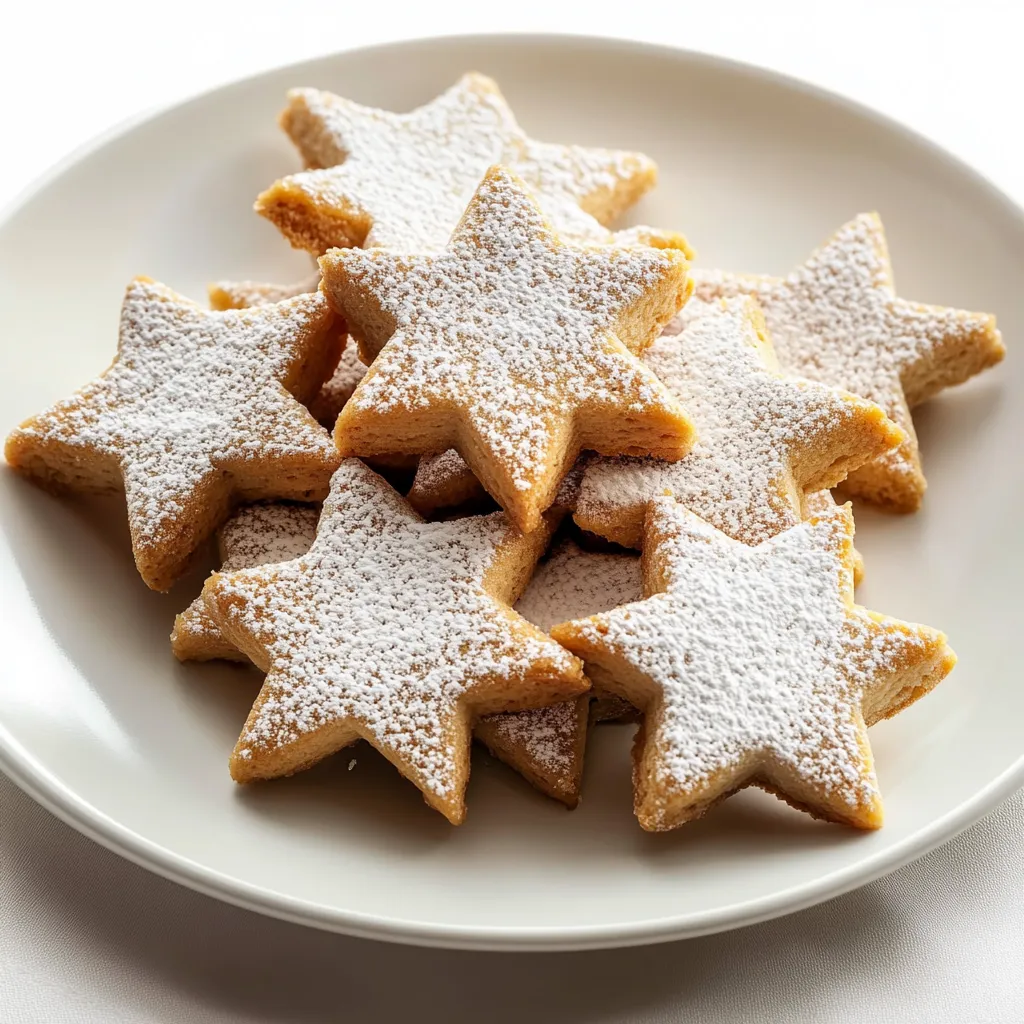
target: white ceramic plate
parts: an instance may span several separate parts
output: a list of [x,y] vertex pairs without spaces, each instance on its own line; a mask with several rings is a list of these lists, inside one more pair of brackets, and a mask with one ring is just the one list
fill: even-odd
[[[571,813],[537,795],[503,766],[476,763],[466,825],[456,830],[423,805],[415,789],[368,748],[295,778],[240,791],[227,777],[226,759],[258,685],[255,673],[226,666],[178,666],[167,647],[172,618],[199,589],[199,573],[164,597],[147,592],[133,569],[121,503],[57,501],[7,473],[0,474],[0,647],[0,765],[29,793],[75,827],[136,862],[206,893],[284,918],[360,935],[427,944],[489,948],[580,948],[649,942],[719,930],[792,911],[868,881],[929,850],[993,806],[1022,781],[1024,691],[1008,638],[1019,630],[1021,474],[1015,445],[1024,432],[1024,361],[1012,358],[996,371],[917,413],[930,489],[923,512],[907,519],[859,513],[858,541],[867,561],[864,604],[946,629],[962,661],[936,693],[872,733],[887,812],[887,827],[869,836],[812,821],[759,792],[743,793],[700,822],[666,835],[643,834],[631,815],[627,728],[601,728],[591,741],[582,807]],[[123,285],[145,272],[197,297],[215,276],[289,281],[309,268],[250,207],[255,194],[297,161],[274,121],[286,87],[306,83],[397,110],[425,101],[472,67],[496,76],[524,126],[538,138],[643,149],[661,164],[661,187],[634,212],[637,220],[685,230],[704,264],[781,273],[858,210],[879,209],[885,218],[901,293],[913,299],[996,311],[1012,348],[1023,327],[1024,216],[978,176],[912,133],[845,101],[771,74],[687,53],[605,41],[517,37],[439,40],[355,52],[272,72],[210,93],[121,131],[70,160],[21,202],[0,227],[0,397],[4,430],[93,376],[111,358]]]

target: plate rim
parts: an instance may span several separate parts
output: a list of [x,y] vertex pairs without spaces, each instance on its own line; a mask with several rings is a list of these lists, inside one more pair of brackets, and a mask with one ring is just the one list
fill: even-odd
[[[83,835],[133,863],[171,881],[235,906],[298,924],[359,937],[428,947],[501,951],[572,951],[653,944],[727,931],[797,912],[872,882],[927,854],[988,813],[1024,784],[1024,744],[1016,760],[981,789],[946,813],[892,846],[818,878],[765,896],[703,911],[625,924],[538,927],[459,925],[407,920],[328,907],[236,879],[174,852],[124,826],[84,800],[51,773],[11,735],[0,718],[0,770],[38,804]],[[17,193],[0,210],[0,230],[48,186],[97,151],[143,125],[228,90],[244,88],[257,79],[355,53],[392,53],[425,45],[558,46],[591,51],[601,49],[684,60],[771,83],[843,109],[922,147],[936,160],[977,184],[1024,231],[1024,208],[982,172],[919,131],[874,108],[825,87],[760,65],[693,49],[624,38],[581,33],[511,32],[507,33],[461,33],[408,37],[368,46],[352,46],[256,71],[131,115],[75,147]]]

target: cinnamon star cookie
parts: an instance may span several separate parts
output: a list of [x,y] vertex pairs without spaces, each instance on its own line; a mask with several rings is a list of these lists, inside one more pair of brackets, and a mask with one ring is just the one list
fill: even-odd
[[320,259],[324,288],[332,304],[343,315],[370,368],[336,422],[335,441],[343,454],[430,453],[456,448],[482,484],[522,530],[533,530],[554,498],[560,481],[584,447],[606,454],[648,454],[680,459],[693,443],[692,428],[677,400],[634,355],[647,347],[682,304],[687,294],[686,261],[677,250],[586,248],[564,244],[546,222],[522,182],[504,168],[493,168],[482,182],[446,249],[441,254],[404,256],[380,250],[335,249]]
[[[443,248],[488,167],[500,163],[512,168],[538,195],[547,214],[567,237],[590,243],[614,242],[617,237],[602,226],[620,214],[656,182],[656,165],[641,153],[535,142],[523,133],[493,80],[470,72],[441,96],[406,114],[362,106],[331,93],[309,88],[291,90],[280,123],[298,149],[308,169],[280,180],[258,197],[255,209],[273,222],[293,245],[318,255],[333,247],[382,247],[401,252],[434,252]],[[620,244],[647,244],[688,249],[682,236],[637,227],[622,235]]]
[[[337,327],[343,348],[336,370],[307,405],[314,418],[329,430],[333,428],[340,410],[352,395],[356,386],[365,374],[366,366],[360,361],[355,345],[345,345],[345,325],[339,322]],[[264,305],[299,295],[317,292],[321,276],[318,270],[308,278],[290,285],[280,285],[250,281],[220,281],[211,283],[208,290],[211,308],[221,310],[246,308]]]
[[[1002,360],[1005,350],[993,315],[914,303],[896,296],[883,226],[877,214],[861,214],[844,226],[803,264],[783,279],[696,270],[697,298],[708,299],[739,293],[753,294],[760,301],[781,364],[787,371],[842,388],[877,403],[905,433],[904,443],[851,473],[843,487],[845,492],[904,513],[918,509],[926,486],[910,409]],[[699,303],[688,313],[699,315]]]
[[456,823],[463,821],[471,728],[476,715],[553,703],[575,697],[588,689],[579,661],[511,609],[550,535],[550,526],[522,535],[502,513],[445,523],[424,523],[388,484],[357,460],[344,460],[334,477],[310,552],[292,561],[212,576],[203,591],[207,607],[226,638],[268,674],[230,761],[232,777],[243,783],[301,771],[360,737],[369,741],[421,790],[428,804]]
[[940,632],[872,613],[854,604],[851,562],[853,520],[847,505],[825,512],[754,547],[732,540],[668,497],[652,503],[645,526],[643,569],[645,600],[599,615],[553,627],[550,635],[582,657],[593,684],[615,691],[644,711],[644,721],[634,748],[635,809],[641,825],[647,830],[668,830],[704,814],[713,804],[745,786],[756,784],[818,817],[870,829],[882,825],[882,809],[866,727],[903,709],[935,686],[952,668],[956,659]]
[[849,471],[901,443],[903,435],[876,404],[826,385],[780,375],[771,342],[757,303],[747,296],[714,302],[681,333],[661,335],[643,359],[689,412],[697,430],[697,443],[683,459],[670,463],[648,458],[593,459],[586,468],[575,518],[581,527],[625,546],[640,547],[647,504],[655,497],[671,494],[710,524],[743,543],[756,544],[802,521],[803,491],[832,487],[844,479]]
[[135,561],[146,584],[165,591],[183,571],[194,551],[228,516],[233,500],[323,498],[339,457],[330,438],[303,407],[338,364],[339,343],[332,312],[321,294],[312,294],[249,310],[208,311],[148,278],[137,278],[129,285],[122,308],[118,352],[110,368],[76,394],[25,422],[8,437],[5,452],[9,465],[43,485],[81,491],[109,491],[125,487]]

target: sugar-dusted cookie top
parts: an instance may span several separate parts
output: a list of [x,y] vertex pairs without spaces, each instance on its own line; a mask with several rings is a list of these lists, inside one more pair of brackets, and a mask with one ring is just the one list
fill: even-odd
[[865,726],[896,712],[926,692],[947,674],[956,660],[938,631],[877,615],[854,604],[851,565],[853,521],[848,506],[836,507],[753,548],[726,537],[670,497],[656,500],[648,511],[643,564],[646,599],[609,612],[554,627],[551,635],[585,659],[587,674],[644,710],[642,741],[635,751],[635,802],[640,823],[649,830],[669,829],[704,813],[714,802],[751,783],[762,785],[814,814],[869,829],[881,825],[882,809]]
[[344,454],[429,453],[456,447],[484,487],[522,529],[533,530],[582,447],[608,454],[639,453],[678,458],[693,444],[691,427],[677,400],[637,358],[686,299],[686,261],[677,250],[586,248],[564,244],[548,225],[522,182],[504,168],[493,168],[481,184],[446,249],[437,255],[404,256],[380,250],[336,249],[322,257],[323,286],[332,304],[342,313],[365,358],[374,362],[336,423],[335,440]]
[[124,482],[135,560],[146,583],[155,589],[167,589],[181,572],[195,548],[227,517],[232,497],[321,499],[339,459],[330,437],[299,403],[313,396],[337,363],[339,342],[332,313],[321,294],[304,295],[275,304],[244,310],[209,311],[146,278],[137,278],[129,285],[122,308],[117,358],[107,371],[72,396],[26,422],[9,436],[5,452],[11,466],[46,483],[76,489],[111,489]]
[[761,313],[752,297],[738,297],[709,303],[683,333],[663,333],[643,359],[684,406],[694,422],[698,439],[688,455],[676,462],[634,458],[595,458],[587,466],[575,515],[579,526],[627,546],[640,546],[645,509],[651,499],[670,493],[708,522],[735,539],[754,545],[801,521],[802,492],[836,485],[853,469],[902,442],[902,434],[874,403],[822,384],[781,375]]
[[[613,235],[602,227],[654,185],[657,168],[644,154],[535,142],[523,133],[493,80],[470,72],[439,97],[408,113],[399,113],[363,106],[328,92],[308,88],[291,90],[281,122],[309,168],[275,183],[257,199],[256,210],[276,224],[294,246],[319,254],[334,246],[379,246],[402,252],[434,252],[443,248],[487,169],[498,162],[511,167],[541,196],[542,205],[561,231],[578,240],[597,243],[613,242]],[[625,238],[634,242],[687,248],[681,237],[641,227]]]
[[[314,506],[279,503],[244,505],[217,532],[221,573],[292,559],[307,552],[315,537],[319,508]],[[172,652],[182,661],[215,659],[248,660],[224,638],[220,628],[208,611],[200,594],[176,619],[171,637]]]
[[[993,316],[911,302],[896,296],[884,230],[877,214],[862,214],[843,226],[803,264],[781,279],[732,274],[716,271],[695,271],[696,298],[709,299],[736,293],[755,294],[763,309],[781,365],[788,371],[841,388],[876,402],[906,434],[903,444],[852,473],[844,490],[904,512],[918,508],[926,486],[909,408],[1001,361],[1005,350]],[[699,304],[694,303],[686,318],[699,315]]]
[[[209,286],[210,306],[215,309],[238,309],[264,305],[319,290],[320,274],[318,270],[310,277],[289,285],[281,285],[250,281],[218,281]],[[360,360],[355,345],[344,345],[336,370],[307,405],[314,418],[329,430],[333,428],[340,410],[348,400],[365,373],[366,367]],[[339,336],[344,337],[344,324],[339,324]]]
[[[590,695],[536,710],[497,714],[484,717],[477,723],[476,734],[497,757],[522,773],[537,788],[572,807],[578,803],[587,731]],[[545,632],[555,624],[607,610],[639,599],[642,593],[640,560],[636,555],[585,551],[571,541],[562,541],[537,570],[527,589],[516,605],[516,611]]]
[[203,590],[207,606],[228,639],[268,674],[231,759],[232,775],[242,782],[300,771],[360,736],[369,741],[423,791],[426,801],[457,823],[463,818],[471,719],[477,713],[549,703],[578,695],[587,688],[578,661],[508,607],[521,589],[550,534],[550,527],[524,536],[501,513],[446,523],[424,523],[388,484],[357,460],[345,460],[335,475],[310,552],[291,562],[214,575]]
[[517,611],[540,629],[548,631],[555,625],[571,619],[587,617],[640,599],[642,590],[640,559],[634,554],[623,552],[587,551],[571,540],[563,540],[552,551],[549,557],[539,565],[529,585],[515,606]]

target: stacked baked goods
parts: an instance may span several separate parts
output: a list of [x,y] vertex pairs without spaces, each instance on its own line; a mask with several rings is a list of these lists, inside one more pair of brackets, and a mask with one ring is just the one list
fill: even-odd
[[645,154],[533,141],[521,128],[493,80],[472,73],[411,114],[371,109],[318,89],[294,89],[280,121],[307,167],[270,185],[255,208],[317,262],[317,272],[294,286],[228,281],[211,285],[209,310],[146,277],[128,284],[114,363],[90,384],[14,429],[5,446],[9,466],[40,484],[68,492],[124,490],[136,565],[149,588],[168,590],[215,536],[221,565],[174,624],[170,647],[179,659],[248,661],[266,677],[229,760],[231,778],[243,784],[294,774],[362,739],[377,749],[453,824],[463,821],[473,736],[538,789],[572,807],[578,802],[588,730],[600,721],[637,721],[633,773],[636,817],[646,830],[675,829],[739,789],[755,784],[812,815],[866,829],[880,826],[883,812],[866,728],[915,702],[949,673],[956,660],[942,632],[866,610],[853,597],[861,571],[850,504],[836,504],[831,490],[902,513],[918,509],[926,487],[910,409],[1000,361],[1004,350],[993,316],[913,303],[895,295],[882,223],[874,213],[855,217],[785,278],[698,269],[682,234],[648,226],[613,232],[608,226],[655,184],[656,166]]

